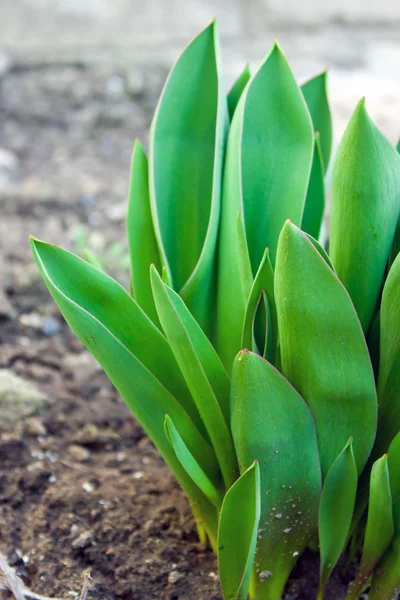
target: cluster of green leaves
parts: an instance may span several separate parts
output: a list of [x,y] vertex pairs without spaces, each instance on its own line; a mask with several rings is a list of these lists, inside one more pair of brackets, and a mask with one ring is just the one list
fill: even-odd
[[32,239],[32,249],[46,284],[72,330],[97,359],[164,458],[189,498],[202,541],[208,540],[218,555],[221,585],[225,599],[278,600],[296,561],[306,547],[319,548],[321,560],[319,598],[323,598],[326,582],[343,551],[361,553],[360,568],[347,597],[353,600],[371,583],[370,600],[394,599],[400,587],[400,263],[399,255],[400,157],[372,122],[361,99],[339,146],[333,167],[329,254],[318,241],[325,207],[325,181],[332,147],[332,131],[325,72],[299,87],[277,43],[252,76],[247,66],[226,97],[222,76],[215,21],[189,44],[171,71],[155,113],[150,136],[149,160],[139,142],[134,145],[127,226],[132,275],[129,293],[96,266],[54,246]]

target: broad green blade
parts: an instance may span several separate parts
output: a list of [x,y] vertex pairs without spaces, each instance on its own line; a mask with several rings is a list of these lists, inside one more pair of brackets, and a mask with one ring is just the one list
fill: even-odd
[[394,237],[400,206],[400,158],[395,149],[375,126],[368,115],[363,98],[358,105],[345,132],[336,155],[333,171],[330,245],[330,255],[338,276],[349,292],[365,332],[369,330],[383,282],[388,259]]
[[219,221],[222,167],[228,121],[227,101],[221,74],[217,25],[215,20],[189,44],[174,66],[166,83],[155,114],[150,133],[149,174],[151,204],[156,235],[161,253],[161,261],[168,271],[168,278],[180,293],[198,322],[208,333],[212,322],[212,292],[214,263]]
[[337,277],[304,233],[287,221],[280,237],[275,275],[275,294],[277,309],[282,372],[308,404],[315,419],[323,478],[350,436],[354,436],[354,453],[359,474],[366,463],[375,439],[377,412],[377,403],[374,377],[366,343],[358,318],[348,294]]
[[209,476],[202,468],[199,463],[190,451],[182,438],[170,417],[166,415],[164,424],[166,436],[171,444],[180,463],[187,473],[204,494],[218,510],[221,506],[223,495],[219,488],[220,481],[212,482]]
[[301,87],[305,99],[312,119],[314,131],[320,133],[320,140],[324,169],[326,171],[329,165],[332,145],[332,122],[330,109],[328,101],[327,90],[327,70],[305,82]]
[[228,106],[228,110],[230,119],[232,120],[235,110],[240,99],[241,95],[249,80],[251,76],[249,63],[246,63],[245,67],[234,83],[228,94],[227,98]]
[[94,255],[90,249],[86,248],[83,251],[83,255],[86,261],[93,266],[100,270],[105,272],[105,269],[101,261]]
[[172,290],[170,286],[165,282],[161,282],[159,275],[156,270],[152,268],[151,276],[154,293],[160,300],[161,312],[165,312],[164,302],[166,301],[174,311],[175,315],[173,319],[181,330],[182,336],[185,331],[190,341],[196,355],[217,399],[226,422],[229,426],[230,420],[230,381],[222,363],[214,348],[178,294]]
[[378,380],[379,368],[380,342],[380,312],[377,312],[372,321],[367,337],[367,342],[376,380]]
[[334,272],[334,268],[332,263],[327,253],[321,244],[313,237],[309,234],[305,232],[304,232],[307,237],[314,246],[315,248],[325,261]]
[[220,515],[218,534],[218,563],[220,582],[224,600],[247,600],[251,573],[257,541],[257,533],[260,516],[260,473],[258,464],[256,460],[240,477],[228,491],[224,499]]
[[[225,395],[229,389],[227,377],[218,358],[204,335],[201,340],[201,329],[196,327],[181,298],[163,283],[157,271],[152,267],[151,274],[151,280],[155,302],[162,327],[195,402],[216,454],[226,486],[232,485],[238,475],[236,458],[231,435],[223,410],[216,396],[216,391],[213,387],[212,382],[216,382],[220,392]],[[206,366],[202,364],[200,357],[209,354]],[[194,336],[190,335],[184,320],[189,323]],[[224,395],[221,399],[222,405],[226,405],[226,399]],[[223,377],[222,382],[218,380],[218,373]],[[211,371],[211,377],[206,376]]]
[[234,234],[238,212],[242,211],[253,273],[257,271],[266,247],[270,249],[271,263],[275,263],[276,247],[280,231],[287,217],[297,224],[301,222],[311,167],[313,148],[313,133],[311,120],[302,94],[278,45],[274,44],[272,50],[251,79],[243,92],[233,118],[229,134],[225,163],[219,248],[217,331],[217,349],[227,369],[231,368],[233,358],[239,350],[246,302],[240,295],[240,288],[236,238]]
[[252,272],[245,228],[243,217],[243,213],[239,212],[237,215],[236,228],[236,246],[237,262],[239,270],[239,283],[241,291],[241,297],[246,304],[253,282],[253,276]]
[[[204,524],[211,541],[215,546],[216,524],[216,510],[183,469],[165,435],[164,428],[164,414],[169,414],[178,428],[182,437],[190,451],[197,459],[206,472],[216,472],[216,463],[214,453],[195,427],[185,411],[171,393],[184,391],[184,383],[179,380],[180,373],[166,340],[128,294],[115,281],[74,255],[48,244],[31,239],[32,249],[45,283],[71,329],[99,362],[175,475],[191,501],[196,519]],[[185,401],[187,409],[196,408],[188,404],[189,396]],[[184,396],[179,397],[183,405]]]
[[324,174],[323,159],[320,144],[320,135],[318,132],[315,136],[314,152],[313,160],[303,216],[302,215],[301,229],[315,238],[318,239],[320,232],[323,219],[325,204],[325,195]]
[[250,293],[246,308],[242,337],[242,348],[251,348],[253,337],[253,324],[258,304],[263,291],[264,291],[268,302],[268,309],[270,317],[271,326],[268,330],[267,351],[267,356],[269,361],[274,364],[277,348],[277,342],[278,338],[276,308],[274,293],[274,273],[269,256],[268,248],[265,252],[259,268],[256,274]]
[[[391,443],[388,452],[388,463],[389,469],[391,490],[393,503],[400,506],[400,433],[398,433]],[[395,523],[396,529],[400,534],[400,521],[397,509],[395,512]]]
[[127,233],[129,246],[131,269],[131,288],[132,294],[136,301],[154,323],[159,327],[159,322],[153,299],[150,282],[150,265],[154,264],[159,272],[161,269],[161,263],[151,214],[148,184],[148,165],[146,156],[140,141],[136,140],[134,145],[131,166],[131,174],[127,218]]
[[394,530],[392,499],[389,477],[388,462],[388,456],[385,455],[374,463],[371,473],[367,524],[365,534],[364,544],[358,573],[353,583],[350,587],[349,593],[346,600],[357,600],[366,585],[378,562],[383,556],[392,541]]
[[243,350],[234,360],[231,398],[232,420],[232,431],[241,472],[255,459],[259,460],[261,481],[261,517],[254,571],[252,597],[262,600],[281,597],[285,583],[298,557],[316,533],[318,509],[321,485],[321,476],[314,422],[308,407],[296,391],[272,365],[257,355]]
[[357,471],[353,451],[353,440],[351,438],[330,468],[326,476],[321,495],[319,514],[320,568],[320,587],[318,600],[323,598],[323,591],[330,574],[344,549],[352,520],[357,488]]
[[368,593],[368,600],[397,600],[400,589],[400,534],[396,534],[395,538],[379,567],[376,571],[373,577],[370,590]]
[[382,452],[387,451],[388,446],[400,429],[400,347],[399,343],[400,333],[400,312],[399,308],[400,288],[400,255],[398,255],[391,268],[384,286],[381,303],[380,318],[380,352],[378,386],[378,402],[379,412],[377,445]]
[[57,293],[56,302],[66,318],[58,299],[65,297],[68,301],[66,306],[76,305],[102,324],[127,347],[130,352],[142,363],[179,402],[201,432],[205,430],[202,421],[167,341],[129,294],[113,279],[73,254],[47,243],[30,238],[34,256],[50,293]]
[[400,138],[396,146],[396,149],[399,154],[400,152]]

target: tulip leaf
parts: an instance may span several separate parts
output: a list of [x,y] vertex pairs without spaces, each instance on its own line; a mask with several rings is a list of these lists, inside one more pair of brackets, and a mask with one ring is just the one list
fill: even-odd
[[134,145],[131,167],[131,175],[127,219],[127,234],[129,246],[131,267],[131,288],[132,294],[136,301],[154,323],[159,327],[159,322],[152,294],[150,282],[150,265],[154,264],[157,270],[161,271],[161,263],[151,214],[148,184],[148,166],[147,159],[142,146],[137,139]]
[[247,239],[243,217],[243,213],[239,212],[237,216],[236,231],[236,248],[239,271],[239,280],[241,288],[241,296],[245,303],[248,298],[253,282],[253,278],[248,248]]
[[393,512],[395,533],[392,543],[381,562],[372,579],[371,588],[368,596],[370,600],[394,600],[400,592],[400,432],[394,438],[389,448],[388,455],[388,463],[391,492],[393,503]]
[[[400,506],[400,432],[394,438],[390,445],[388,452],[388,463],[389,469],[391,490],[393,503]],[[395,520],[396,530],[400,533],[400,514],[399,516],[395,510]]]
[[273,48],[245,88],[236,109],[230,129],[225,162],[219,247],[217,330],[217,349],[227,369],[231,369],[232,361],[240,347],[241,336],[247,295],[243,303],[240,294],[239,272],[236,243],[234,234],[238,211],[243,214],[252,269],[256,273],[266,247],[270,249],[271,261],[274,265],[279,233],[286,219],[290,218],[300,225],[304,206],[311,166],[313,150],[313,137],[312,124],[304,99],[284,56],[278,45],[274,44]]
[[320,587],[318,600],[323,599],[323,591],[330,574],[345,547],[352,520],[357,488],[357,471],[353,451],[353,442],[351,437],[343,450],[331,466],[326,476],[322,491],[319,512],[319,535],[321,560],[320,565]]
[[320,133],[320,143],[323,160],[324,172],[328,167],[331,153],[332,143],[332,122],[329,104],[327,94],[327,70],[307,81],[300,87],[306,101],[312,119],[314,131]]
[[207,332],[211,328],[213,274],[219,219],[222,167],[228,118],[227,101],[221,74],[217,25],[215,20],[187,46],[169,75],[160,99],[151,128],[150,137],[149,167],[150,197],[156,236],[160,248],[162,264],[166,266],[169,279],[176,290],[180,292],[195,318]]
[[218,482],[212,482],[191,452],[182,438],[170,417],[166,414],[164,425],[167,438],[173,448],[180,463],[191,478],[201,490],[204,494],[217,509],[221,506],[222,500],[222,495],[218,488]]
[[368,600],[396,600],[400,591],[400,534],[396,534],[393,542],[376,572],[372,578],[371,587],[368,593]]
[[363,98],[358,105],[350,121],[337,152],[333,169],[330,247],[330,255],[338,276],[349,292],[365,332],[369,330],[381,289],[398,219],[400,206],[400,158],[395,149],[375,126],[368,115]]
[[260,516],[260,475],[258,462],[254,461],[252,465],[245,471],[226,493],[221,509],[218,532],[218,563],[221,587],[223,594],[224,600],[247,600],[251,572],[257,541],[257,533]]
[[320,142],[320,136],[318,132],[315,136],[314,152],[310,178],[308,186],[306,200],[301,225],[301,229],[318,240],[323,219],[325,204],[324,170]]
[[[153,292],[159,318],[168,341],[192,395],[204,424],[220,465],[224,480],[227,487],[233,483],[237,475],[237,463],[231,435],[226,419],[228,410],[226,402],[229,396],[229,382],[225,372],[215,352],[205,336],[195,322],[179,296],[170,288],[164,284],[156,270],[151,268],[151,280]],[[221,392],[221,401],[226,403],[221,406],[216,396],[217,390]],[[201,356],[205,358],[204,365],[201,360]],[[225,415],[222,407],[225,406]]]
[[277,309],[282,372],[306,401],[315,419],[323,477],[325,475],[350,436],[354,436],[354,453],[358,471],[361,472],[370,454],[375,437],[377,416],[377,403],[374,376],[364,336],[349,295],[337,277],[304,233],[287,221],[280,237],[275,275],[275,294]]
[[83,251],[83,255],[86,261],[93,266],[102,271],[105,272],[105,270],[104,266],[100,260],[94,255],[90,249],[86,248]]
[[349,593],[346,600],[357,600],[367,583],[369,578],[376,566],[378,562],[383,556],[392,541],[394,529],[391,488],[390,486],[388,464],[388,456],[385,455],[374,463],[371,472],[367,523],[363,548],[358,574],[350,587]]
[[379,423],[377,444],[381,451],[387,451],[388,446],[400,429],[400,313],[399,307],[400,289],[400,256],[399,254],[391,267],[384,286],[381,303],[380,318],[380,350],[378,388]]
[[325,250],[319,242],[313,237],[309,234],[305,232],[304,232],[309,240],[331,269],[334,271],[334,268],[329,256]]
[[[125,290],[109,277],[73,254],[31,238],[33,253],[46,285],[71,329],[98,361],[163,457],[192,501],[194,514],[199,522],[203,522],[212,543],[215,544],[216,524],[216,510],[183,469],[165,435],[164,428],[164,414],[169,414],[178,428],[190,451],[205,471],[214,475],[218,474],[218,466],[213,451],[193,424],[188,415],[172,394],[173,390],[180,393],[179,369],[165,339]],[[186,400],[186,409],[192,409]]]
[[252,348],[253,324],[262,293],[265,292],[271,325],[268,329],[267,344],[267,356],[269,361],[274,363],[276,354],[278,337],[276,309],[274,293],[274,273],[269,256],[269,249],[266,250],[254,280],[247,303],[242,336],[242,348]]
[[234,83],[228,94],[227,98],[228,106],[228,110],[231,121],[242,93],[248,82],[251,76],[249,63],[246,63],[245,67]]
[[271,364],[252,352],[242,350],[234,361],[231,398],[232,432],[241,472],[255,459],[259,460],[261,483],[261,516],[256,558],[258,572],[254,576],[254,598],[280,598],[286,581],[298,557],[316,533],[321,477],[317,443],[313,418],[305,402],[288,382]]

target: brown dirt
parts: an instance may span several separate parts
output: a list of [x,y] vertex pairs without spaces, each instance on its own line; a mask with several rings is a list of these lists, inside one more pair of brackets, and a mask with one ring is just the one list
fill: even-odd
[[[78,597],[84,573],[90,571],[94,580],[88,599],[115,600],[120,599],[221,600],[213,554],[199,544],[188,504],[160,457],[103,374],[66,327],[38,277],[26,241],[30,233],[72,249],[79,249],[75,225],[80,224],[97,234],[88,238],[121,281],[128,279],[121,260],[109,257],[103,247],[120,240],[123,229],[123,213],[133,137],[145,133],[162,77],[144,70],[133,75],[114,66],[16,64],[0,80],[0,147],[14,154],[18,163],[0,188],[2,215],[0,222],[0,290],[6,307],[0,310],[0,366],[34,382],[55,403],[39,416],[12,423],[0,422],[0,548],[28,586],[38,593],[65,599]],[[316,558],[309,552],[299,563],[288,586],[285,600],[310,600],[315,597],[318,567]],[[347,579],[337,570],[326,600],[343,599]]]

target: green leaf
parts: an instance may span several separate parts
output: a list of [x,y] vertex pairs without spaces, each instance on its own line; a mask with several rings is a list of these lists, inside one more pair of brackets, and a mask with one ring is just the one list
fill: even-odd
[[318,240],[323,219],[325,204],[324,170],[320,142],[320,135],[318,132],[315,136],[315,140],[313,160],[309,183],[307,193],[303,216],[302,215],[301,229]]
[[400,534],[396,534],[395,538],[390,548],[386,554],[383,560],[380,564],[372,579],[371,588],[368,594],[368,600],[396,600],[400,591]]
[[131,267],[131,288],[133,297],[154,323],[159,327],[159,322],[153,299],[150,282],[150,265],[154,264],[157,270],[161,271],[161,263],[151,215],[148,185],[148,165],[146,156],[140,141],[136,140],[134,145],[131,166],[131,175],[127,219],[127,232],[129,247]]
[[313,237],[309,234],[305,232],[304,232],[307,237],[321,256],[332,270],[334,271],[334,268],[332,263],[327,253],[321,244]]
[[243,92],[233,118],[229,134],[225,163],[219,248],[217,331],[217,349],[227,369],[231,369],[232,361],[240,347],[241,334],[247,297],[242,302],[235,232],[238,211],[243,214],[249,252],[253,273],[257,271],[266,247],[270,249],[271,261],[274,265],[279,233],[286,219],[290,218],[300,225],[304,206],[313,153],[313,136],[311,120],[303,97],[284,56],[276,43],[269,54],[251,79]]
[[[394,505],[400,503],[400,432],[394,438],[390,445],[388,452],[388,463],[390,478],[391,491]],[[396,530],[400,533],[400,519],[395,519]],[[395,510],[395,516],[398,516]]]
[[336,155],[333,171],[330,246],[330,255],[338,276],[349,292],[365,332],[367,332],[376,309],[377,300],[383,283],[387,263],[394,236],[400,208],[400,157],[394,148],[376,127],[367,114],[364,98],[358,105],[345,132]]
[[315,132],[319,132],[320,136],[320,140],[324,169],[326,171],[328,167],[331,153],[332,143],[332,122],[327,93],[327,70],[310,79],[301,86],[302,91],[312,118],[313,126]]
[[[98,361],[163,457],[191,500],[194,514],[199,522],[203,522],[211,541],[215,546],[216,526],[216,510],[183,469],[165,435],[164,428],[164,415],[169,414],[178,428],[185,443],[207,473],[214,473],[217,467],[214,453],[187,415],[192,412],[199,421],[198,413],[189,394],[186,398],[186,387],[168,344],[163,336],[122,287],[102,272],[70,253],[32,238],[31,243],[34,255],[46,285],[71,329]],[[176,392],[181,404],[173,397]]]
[[394,600],[400,592],[400,432],[394,438],[389,448],[388,455],[388,464],[390,481],[391,493],[393,501],[393,512],[395,532],[394,539],[374,575],[372,581],[371,589],[369,595],[369,600]]
[[260,516],[260,476],[258,464],[256,460],[240,477],[228,491],[224,499],[220,515],[218,534],[218,563],[220,578],[220,582],[224,600],[247,600],[251,573],[257,541],[257,533]]
[[204,494],[218,510],[221,505],[223,496],[220,490],[218,489],[220,481],[212,482],[188,448],[178,431],[170,417],[166,415],[164,424],[166,436],[171,444],[180,463],[191,478]]
[[351,437],[343,450],[331,466],[326,476],[321,495],[319,514],[319,535],[321,560],[320,565],[320,587],[318,600],[323,598],[323,591],[330,574],[344,549],[352,520],[357,488],[357,471],[353,451],[353,442]]
[[268,360],[274,364],[277,348],[278,335],[276,309],[274,291],[274,273],[269,256],[269,250],[266,249],[252,286],[246,308],[242,337],[242,348],[251,348],[253,336],[253,325],[257,309],[262,293],[265,292],[268,304],[271,326],[268,331],[267,352]]
[[379,410],[377,446],[382,452],[387,451],[388,446],[400,429],[400,312],[399,308],[400,286],[400,255],[398,255],[390,270],[384,286],[381,303],[380,318],[380,354],[378,384],[378,404]]
[[241,298],[246,304],[253,282],[253,278],[248,248],[247,239],[243,217],[243,213],[239,212],[237,215],[236,230],[236,249],[239,272],[239,281],[241,288]]
[[235,110],[240,99],[241,95],[249,80],[251,76],[249,63],[246,63],[245,67],[234,83],[228,94],[227,98],[228,106],[228,110],[230,119],[232,120]]
[[361,472],[368,458],[375,438],[377,414],[377,403],[374,376],[363,332],[349,296],[337,277],[304,233],[287,221],[280,237],[275,275],[275,288],[282,369],[283,374],[294,386],[308,404],[315,419],[323,477],[325,475],[350,436],[354,436],[354,451],[357,468]]
[[150,133],[149,172],[151,204],[156,235],[161,254],[161,262],[168,270],[168,279],[182,296],[194,316],[207,333],[210,329],[212,320],[213,274],[219,220],[222,166],[228,122],[227,100],[221,75],[217,26],[215,20],[189,44],[173,68],[166,83],[155,114]]
[[86,248],[83,251],[83,255],[86,261],[93,266],[102,271],[106,271],[101,261],[94,255],[90,249]]
[[388,462],[388,456],[385,455],[374,463],[371,473],[367,524],[365,534],[364,544],[358,573],[354,581],[350,587],[349,593],[346,600],[357,600],[366,585],[369,578],[377,564],[384,554],[389,546],[393,537],[394,529],[392,499],[389,477]]
[[316,533],[321,480],[317,443],[313,419],[308,407],[296,391],[272,365],[257,355],[243,350],[234,361],[231,398],[232,408],[232,432],[241,472],[255,459],[259,460],[261,481],[261,517],[256,558],[257,572],[255,570],[253,597],[261,598],[280,598],[287,579],[298,557]]
[[[229,417],[227,402],[229,395],[229,382],[225,372],[214,350],[201,330],[196,324],[180,297],[170,288],[164,284],[156,270],[151,268],[151,281],[155,302],[162,327],[195,402],[217,456],[226,486],[230,486],[235,480],[237,476],[237,463],[231,435],[226,418]],[[221,406],[216,395],[219,391]]]

